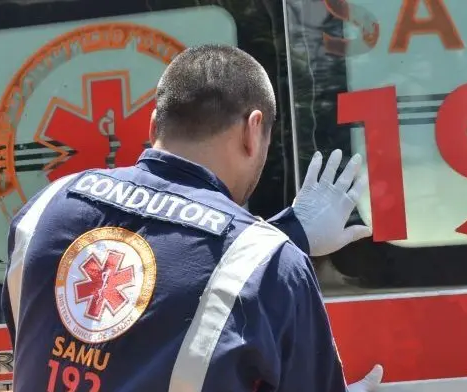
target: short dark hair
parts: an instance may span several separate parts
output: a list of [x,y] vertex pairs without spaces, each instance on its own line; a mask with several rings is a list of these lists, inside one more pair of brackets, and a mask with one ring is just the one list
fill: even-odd
[[276,107],[274,92],[266,72],[262,66],[251,56],[238,48],[230,46],[210,44],[187,49],[175,57],[162,76],[157,87],[157,108],[156,117],[157,137],[163,137],[191,139],[204,139],[229,128],[241,120],[246,118],[254,109],[262,110],[264,127],[269,130],[275,121]]

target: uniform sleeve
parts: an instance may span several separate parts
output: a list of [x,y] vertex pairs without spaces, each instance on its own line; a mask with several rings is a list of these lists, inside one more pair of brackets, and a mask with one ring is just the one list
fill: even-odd
[[282,295],[285,300],[280,302],[288,304],[281,318],[277,319],[274,311],[268,310],[267,315],[273,331],[282,331],[281,335],[276,335],[276,348],[280,362],[279,382],[277,392],[346,392],[346,386],[341,363],[334,344],[330,326],[316,277],[308,258],[291,244],[287,244],[280,252],[277,268],[277,291],[274,295],[267,291],[262,293],[263,298],[268,295],[272,298]]
[[[8,281],[8,276],[10,269],[11,262],[11,258],[13,251],[15,243],[15,235],[17,223],[20,221],[19,216],[16,216],[13,220],[10,226],[8,240],[8,263],[4,279],[1,296],[1,308],[4,320],[8,328],[9,332],[12,342],[13,348],[15,343],[16,331],[10,299],[10,293]],[[18,288],[12,287],[13,291]]]
[[[248,245],[240,246],[241,252],[234,251],[222,271],[214,272],[200,300],[201,311],[196,313],[180,350],[172,375],[173,384],[183,389],[187,385],[194,385],[193,390],[217,391],[221,382],[228,390],[246,392],[347,392],[341,365],[334,344],[328,320],[315,275],[308,257],[289,241],[282,244],[273,254],[262,261],[240,287],[235,284],[246,277],[236,270],[249,259],[248,252],[257,253],[256,243],[250,241]],[[230,311],[229,315],[224,324],[223,316]]]
[[15,287],[22,283],[14,281],[9,283],[8,281],[8,277],[11,271],[11,265],[13,254],[16,245],[16,232],[19,223],[30,208],[48,187],[46,187],[31,198],[20,210],[13,219],[10,225],[8,239],[8,253],[7,268],[5,274],[1,295],[1,308],[2,314],[9,331],[12,342],[13,348],[15,343],[16,335],[16,329],[11,302],[11,293],[20,293],[21,287]]
[[294,210],[290,207],[282,211],[278,214],[271,218],[267,222],[274,226],[286,234],[297,247],[304,253],[308,255],[310,252],[309,243],[305,232],[301,224],[295,215]]

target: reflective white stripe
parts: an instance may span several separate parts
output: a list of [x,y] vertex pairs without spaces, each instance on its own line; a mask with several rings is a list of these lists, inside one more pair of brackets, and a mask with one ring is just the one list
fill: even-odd
[[209,279],[193,319],[178,354],[171,378],[169,392],[201,392],[213,353],[226,322],[243,287],[257,267],[269,261],[271,256],[289,237],[265,222],[256,222],[241,233],[227,250]]
[[76,175],[71,175],[62,178],[54,182],[50,186],[36,201],[25,214],[16,227],[14,235],[14,248],[11,257],[7,280],[11,306],[15,327],[18,328],[18,322],[20,307],[20,303],[24,262],[27,252],[29,244],[35,232],[35,230],[41,216],[47,205],[56,193]]
[[453,392],[463,392],[467,391],[467,378],[451,378],[449,379],[441,379],[421,381],[401,382],[383,384],[378,390],[382,392]]

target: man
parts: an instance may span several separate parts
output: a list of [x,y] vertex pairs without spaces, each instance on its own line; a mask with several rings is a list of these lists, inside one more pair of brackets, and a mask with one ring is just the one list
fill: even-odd
[[[321,156],[314,156],[304,186],[291,207],[267,224],[241,208],[255,189],[266,159],[276,109],[273,89],[263,68],[251,57],[237,48],[209,45],[184,51],[168,66],[157,88],[157,110],[151,121],[151,139],[155,147],[144,152],[135,166],[109,170],[91,170],[58,180],[33,198],[12,221],[9,242],[9,266],[2,302],[15,348],[15,392],[38,391],[80,391],[105,392],[162,391],[176,392],[229,391],[339,392],[347,389],[314,272],[307,256],[329,253],[354,240],[371,234],[367,227],[343,228],[362,188],[362,181],[355,181],[361,159],[355,156],[334,185],[334,176],[341,159],[341,151],[334,152],[318,182]],[[352,392],[371,391],[381,380],[381,368],[377,368],[364,381],[349,387]]]

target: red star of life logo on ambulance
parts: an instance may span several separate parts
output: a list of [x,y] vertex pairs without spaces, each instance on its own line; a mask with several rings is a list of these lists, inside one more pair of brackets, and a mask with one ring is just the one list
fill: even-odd
[[85,316],[94,320],[101,321],[103,313],[106,308],[115,316],[129,301],[123,290],[128,287],[135,286],[135,276],[133,266],[121,268],[121,264],[125,256],[122,252],[108,250],[103,261],[99,260],[95,254],[91,254],[83,263],[80,267],[81,271],[86,278],[75,283],[75,298],[77,303],[87,302],[87,307],[85,312]]
[[128,166],[134,164],[143,150],[147,146],[149,137],[148,130],[149,119],[155,106],[155,89],[152,89],[135,101],[131,97],[130,75],[128,71],[118,71],[82,75],[82,90],[83,102],[81,106],[77,106],[61,98],[56,97],[52,98],[35,135],[35,141],[56,152],[59,155],[42,169],[47,172],[48,180],[53,181],[63,176],[90,168],[103,168],[119,166]]

